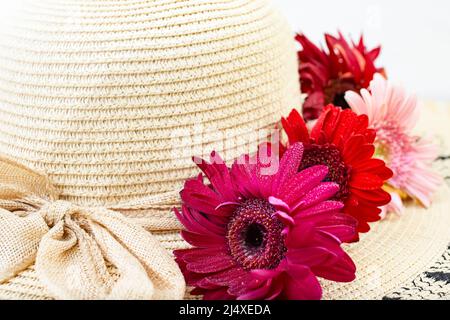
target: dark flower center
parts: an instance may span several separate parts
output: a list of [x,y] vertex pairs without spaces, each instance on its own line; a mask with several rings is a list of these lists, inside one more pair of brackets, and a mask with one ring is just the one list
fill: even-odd
[[350,109],[350,107],[348,103],[347,102],[344,97],[345,97],[345,93],[338,93],[336,94],[335,94],[334,98],[331,103],[336,106],[338,106],[342,108],[343,109]]
[[250,199],[243,202],[235,211],[233,216],[228,225],[227,236],[230,253],[237,263],[246,270],[259,269],[271,269],[277,267],[284,256],[286,249],[282,232],[284,225],[273,213],[277,210],[265,200],[259,199]]
[[327,144],[323,145],[312,144],[305,146],[302,162],[299,169],[302,170],[317,165],[327,165],[329,172],[324,181],[330,181],[339,184],[340,188],[338,192],[334,197],[335,200],[344,201],[347,197],[349,193],[348,180],[349,180],[350,170],[344,163],[340,152],[336,146]]
[[333,105],[341,107],[343,109],[351,109],[344,97],[346,92],[350,90],[356,91],[358,88],[350,81],[330,80],[328,86],[324,88],[325,101],[325,105],[332,103]]
[[259,224],[253,224],[248,226],[247,231],[245,235],[245,243],[247,247],[252,248],[258,248],[262,246],[264,238],[265,232],[265,230],[263,226]]

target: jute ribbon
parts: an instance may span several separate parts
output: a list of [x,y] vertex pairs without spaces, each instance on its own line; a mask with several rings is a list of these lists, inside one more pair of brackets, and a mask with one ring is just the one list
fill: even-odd
[[[59,199],[59,195],[47,177],[4,157],[0,157],[0,283],[7,281],[34,263],[36,272],[40,281],[50,294],[59,299],[180,299],[184,296],[185,286],[182,274],[174,261],[153,235],[142,227],[126,218],[117,208],[89,207],[80,206]],[[138,210],[143,201],[131,206],[129,210]],[[146,203],[144,208],[148,210],[152,204]],[[148,230],[152,225],[147,225]]]

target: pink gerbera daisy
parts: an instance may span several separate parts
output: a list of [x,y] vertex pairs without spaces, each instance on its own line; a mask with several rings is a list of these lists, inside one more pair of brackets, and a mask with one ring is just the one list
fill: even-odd
[[390,191],[392,200],[386,209],[400,214],[403,209],[402,199],[410,197],[418,201],[427,208],[430,204],[433,194],[441,182],[441,177],[431,170],[431,162],[437,158],[437,146],[425,139],[413,135],[412,131],[419,115],[416,98],[412,96],[407,96],[402,88],[390,84],[382,75],[376,74],[368,90],[362,88],[361,95],[354,92],[348,91],[345,96],[348,103],[357,114],[366,114],[369,119],[369,125],[376,130],[376,154],[385,160],[387,164],[393,171],[394,175],[388,182],[386,189]]
[[266,166],[256,157],[243,156],[235,162],[231,168],[227,167],[216,153],[211,154],[211,163],[199,159],[195,161],[211,183],[205,184],[201,173],[198,178],[187,180],[181,194],[183,204],[181,212],[174,211],[185,228],[181,235],[193,248],[174,251],[174,253],[188,285],[195,287],[191,293],[201,295],[206,299],[320,299],[322,292],[317,277],[343,282],[352,281],[355,277],[355,265],[341,247],[341,242],[353,239],[356,233],[356,222],[352,217],[341,213],[342,202],[330,200],[339,190],[339,186],[332,182],[322,182],[328,171],[326,166],[313,166],[298,173],[304,147],[299,142],[290,147],[281,159],[277,172],[272,175],[260,174]]

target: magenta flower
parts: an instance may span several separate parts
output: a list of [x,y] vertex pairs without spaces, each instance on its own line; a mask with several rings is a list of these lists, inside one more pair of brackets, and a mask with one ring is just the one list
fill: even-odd
[[431,205],[433,195],[438,188],[442,181],[441,177],[431,169],[432,162],[437,158],[438,147],[431,141],[415,135],[413,130],[419,116],[419,110],[415,96],[407,96],[403,88],[393,85],[380,75],[376,74],[368,90],[362,89],[360,95],[350,91],[345,94],[345,98],[355,113],[368,115],[369,124],[376,132],[376,155],[384,160],[389,168],[394,172],[393,176],[387,183],[386,189],[390,191],[392,200],[384,210],[401,214],[404,209],[402,200],[409,198],[416,200],[426,207]]
[[327,175],[327,166],[315,166],[298,172],[303,153],[303,145],[297,142],[289,148],[281,159],[277,172],[271,176],[261,174],[267,166],[257,157],[251,158],[247,155],[237,160],[231,168],[227,167],[216,153],[212,153],[210,163],[200,159],[194,159],[211,184],[204,184],[202,173],[198,178],[187,180],[181,194],[183,204],[181,212],[174,211],[185,228],[181,235],[193,248],[175,251],[175,256],[189,286],[193,286],[192,294],[203,295],[204,299],[321,299],[322,291],[317,277],[342,282],[352,281],[355,277],[355,265],[341,247],[341,242],[353,240],[356,235],[356,219],[341,213],[342,202],[330,200],[339,190],[339,185],[331,182],[322,182]]

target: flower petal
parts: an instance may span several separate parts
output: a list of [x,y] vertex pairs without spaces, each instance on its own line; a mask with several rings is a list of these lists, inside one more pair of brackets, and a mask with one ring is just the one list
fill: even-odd
[[235,187],[239,192],[243,196],[247,198],[256,197],[260,197],[261,195],[257,178],[255,174],[256,165],[250,163],[251,159],[248,155],[244,155],[235,160],[232,166],[231,171],[231,175],[233,183]]
[[224,161],[219,154],[214,151],[211,154],[210,158],[211,164],[202,159],[195,157],[193,159],[196,164],[205,174],[211,183],[215,191],[222,196],[223,201],[236,201],[236,196],[233,184],[232,183],[230,175],[229,170]]
[[329,105],[324,108],[323,112],[319,118],[311,131],[310,138],[317,143],[321,143],[321,139],[331,141],[331,137],[332,137],[338,123],[340,115],[340,108],[334,107],[333,105]]
[[[186,263],[187,270],[198,273],[212,273],[217,272],[231,268],[235,266],[235,263],[229,255],[224,252],[220,254],[215,253],[215,255],[200,257],[201,252],[195,252],[195,258],[193,255],[194,253],[191,253],[191,257],[192,261]],[[186,260],[186,254],[182,258]]]
[[287,118],[287,119],[283,118],[281,119],[282,125],[289,139],[289,144],[293,144],[297,142],[309,142],[309,135],[308,130],[304,121],[296,109],[293,109]]
[[346,253],[342,251],[340,258],[337,262],[333,262],[332,264],[328,265],[329,264],[323,265],[318,265],[311,267],[312,271],[318,276],[330,280],[340,282],[352,282],[355,278],[356,267],[352,260]]
[[261,286],[257,288],[250,290],[243,294],[237,297],[237,300],[261,300],[266,298],[271,289],[272,285],[272,279],[263,282]]
[[367,160],[358,162],[354,164],[353,164],[352,168],[355,173],[372,173],[378,175],[381,179],[386,180],[390,179],[392,177],[393,173],[388,167],[387,169],[385,162],[380,159],[372,158]]
[[308,192],[299,203],[296,207],[292,209],[293,215],[297,214],[297,210],[301,210],[307,208],[323,201],[328,200],[336,194],[339,189],[339,185],[335,183],[331,182],[324,182],[319,185]]
[[[375,150],[375,148],[373,144],[364,144],[358,143],[355,147],[353,151],[351,152],[350,153],[348,149],[344,149],[343,158],[344,156],[344,161],[348,164],[352,165],[361,161],[370,159],[374,154]],[[351,140],[356,138],[358,136],[352,136],[347,143],[351,144],[350,143]],[[362,138],[357,138],[360,139]]]
[[221,201],[220,196],[197,179],[190,179],[185,182],[184,189],[180,193],[181,198],[184,204],[191,208],[192,208],[206,214],[217,215],[223,215],[225,211],[221,210],[216,210],[216,207],[220,205]]
[[278,197],[290,205],[290,206],[294,206],[305,194],[311,190],[316,187],[324,180],[328,173],[328,167],[321,165],[319,166],[315,166],[305,169],[298,173],[287,183],[281,188],[277,194]]
[[211,235],[207,235],[199,234],[185,230],[182,230],[181,233],[183,239],[193,246],[201,248],[209,248],[218,246],[223,247],[225,246],[225,238],[221,236]]
[[391,199],[389,193],[388,193],[380,188],[378,189],[367,191],[354,188],[352,188],[351,193],[352,191],[352,194],[359,198],[359,202],[363,202],[374,205],[379,206],[385,205],[390,202]]
[[294,216],[296,220],[299,219],[303,219],[312,216],[320,214],[329,214],[333,213],[340,212],[344,206],[343,202],[338,201],[334,201],[328,200],[329,201],[324,201],[317,204],[317,205],[313,206],[300,210],[296,211],[295,216]]
[[291,250],[289,250],[287,254],[287,258],[290,264],[295,264],[302,265],[310,267],[318,265],[322,265],[328,263],[329,260],[337,261],[338,256],[326,248],[324,247],[306,247],[302,248],[298,248]]
[[353,111],[358,114],[368,114],[368,109],[361,96],[357,93],[353,91],[347,91],[345,94],[345,99],[350,106]]
[[210,290],[206,290],[202,293],[204,301],[205,300],[233,300],[237,297],[231,295],[227,292],[227,288],[218,288],[220,289]]
[[286,298],[290,300],[319,300],[322,296],[322,289],[315,275],[311,272],[307,272],[303,277],[297,277],[287,276],[285,282],[285,288],[283,293]]
[[232,268],[231,268],[221,272],[209,275],[206,278],[208,281],[214,284],[221,286],[230,286],[233,282],[245,280],[248,276],[246,271],[244,271],[241,267],[237,266]]
[[295,143],[287,149],[280,162],[278,172],[275,177],[273,181],[272,188],[272,194],[276,194],[279,189],[296,174],[300,165],[304,149],[302,143]]
[[370,173],[360,173],[356,174],[353,174],[349,182],[349,185],[354,188],[355,188],[362,190],[373,190],[381,188],[383,186],[384,182],[381,178],[374,174]]
[[182,212],[179,212],[175,207],[174,211],[179,221],[183,224],[186,229],[195,233],[209,235],[225,235],[225,230],[224,226],[220,226],[207,219],[204,215],[193,209],[183,206],[182,208]]
[[349,215],[340,213],[341,214],[327,215],[320,215],[323,219],[317,222],[317,229],[332,235],[340,240],[340,242],[353,242],[357,237],[357,226],[358,224],[356,219]]

